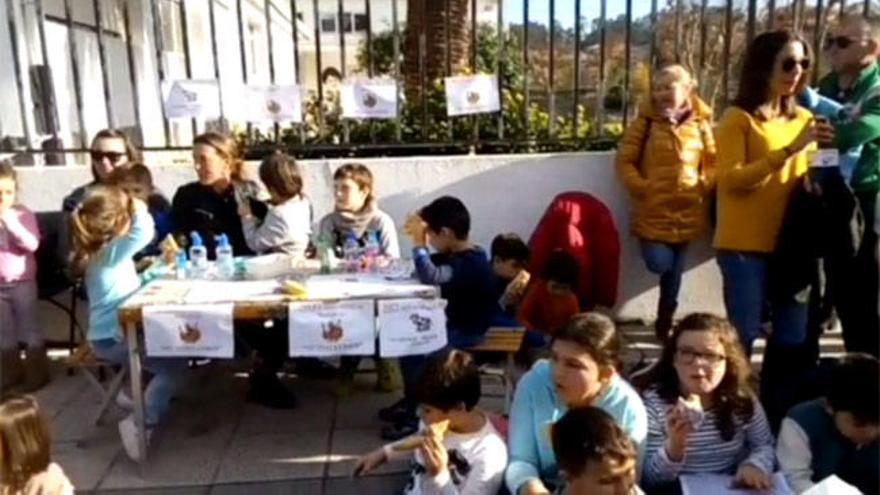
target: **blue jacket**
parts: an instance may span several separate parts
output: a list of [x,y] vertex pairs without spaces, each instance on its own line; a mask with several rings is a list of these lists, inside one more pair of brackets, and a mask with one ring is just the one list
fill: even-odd
[[[558,396],[553,381],[551,363],[545,359],[536,363],[530,371],[523,376],[517,386],[511,411],[508,436],[509,462],[506,474],[506,484],[512,494],[516,494],[523,484],[536,478],[558,484],[558,471],[555,457],[550,441],[550,426],[565,414],[567,407]],[[615,374],[604,392],[594,401],[593,406],[601,408],[612,416],[640,450],[647,435],[648,423],[646,409],[637,392],[622,378]]]

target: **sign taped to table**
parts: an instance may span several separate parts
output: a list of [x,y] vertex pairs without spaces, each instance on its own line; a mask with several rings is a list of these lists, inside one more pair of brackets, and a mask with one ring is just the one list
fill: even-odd
[[289,325],[288,329],[289,343],[289,356],[294,357],[322,357],[348,355],[373,355],[375,351],[375,328],[374,300],[349,300],[334,302],[292,302],[288,307]]
[[187,357],[234,358],[233,311],[233,304],[209,304],[207,305],[155,305],[142,307],[146,355],[152,357]]
[[396,300],[378,300],[378,325],[380,337],[380,356],[385,357],[397,357],[409,355],[423,355],[439,350],[447,345],[446,317],[445,310],[447,302],[441,299],[400,299]]

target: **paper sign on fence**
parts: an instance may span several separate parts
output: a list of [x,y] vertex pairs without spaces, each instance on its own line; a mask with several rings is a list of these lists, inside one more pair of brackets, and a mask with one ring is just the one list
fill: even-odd
[[441,299],[400,299],[396,300],[378,300],[378,325],[380,337],[380,356],[385,357],[394,357],[427,354],[445,347],[447,343],[446,318],[445,311],[447,302]]
[[289,356],[294,357],[321,357],[347,355],[375,355],[375,325],[374,302],[370,300],[349,300],[336,302],[294,302],[289,305]]
[[165,114],[166,118],[191,118],[212,119],[220,117],[220,96],[217,81],[211,80],[176,80],[163,83],[163,97]]
[[230,358],[234,357],[233,314],[233,304],[211,304],[209,305],[159,305],[143,307],[143,319],[146,353],[149,357],[187,357]]
[[445,86],[447,109],[448,116],[454,116],[496,112],[500,110],[500,105],[497,75],[481,75],[449,77],[445,79]]
[[272,85],[270,86],[246,86],[245,91],[245,103],[244,110],[246,120],[252,122],[302,122],[302,110],[301,91],[299,85]]
[[364,118],[391,119],[397,117],[397,106],[398,90],[396,81],[384,79],[368,79],[370,80],[348,82],[341,87],[341,102],[343,118]]

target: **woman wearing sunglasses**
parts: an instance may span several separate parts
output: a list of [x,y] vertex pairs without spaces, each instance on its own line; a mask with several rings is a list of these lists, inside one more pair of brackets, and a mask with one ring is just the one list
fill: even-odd
[[737,483],[745,487],[756,489],[769,488],[775,460],[773,438],[764,411],[750,387],[750,368],[734,329],[727,320],[708,314],[693,314],[682,319],[666,342],[660,359],[639,382],[648,415],[648,430],[642,472],[642,486],[649,493],[673,491],[679,475],[709,473],[734,475]]
[[63,199],[63,212],[71,212],[81,201],[87,188],[92,185],[107,182],[114,170],[127,167],[140,161],[140,153],[127,136],[121,131],[114,129],[103,129],[96,134],[92,141],[90,148],[90,158],[92,177],[92,181],[85,185],[78,187]]

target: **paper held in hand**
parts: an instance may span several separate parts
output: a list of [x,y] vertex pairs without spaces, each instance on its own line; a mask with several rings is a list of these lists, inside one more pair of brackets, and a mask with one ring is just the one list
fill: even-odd
[[483,74],[485,75],[462,76],[445,78],[445,85],[447,112],[449,116],[454,116],[496,112],[500,110],[500,102],[497,76],[493,74]]
[[343,117],[362,119],[366,118],[385,119],[392,119],[397,117],[397,109],[398,89],[396,81],[387,79],[367,79],[369,80],[351,81],[341,86],[340,95]]
[[233,304],[206,304],[204,305],[156,305],[143,307],[143,320],[146,355],[150,357],[181,357],[230,358],[234,357],[233,314]]
[[298,123],[302,122],[302,112],[301,91],[299,85],[270,85],[268,86],[246,86],[245,91],[245,105],[243,110],[247,121],[252,122],[271,122],[275,123],[292,122]]
[[441,299],[400,299],[396,300],[378,300],[378,322],[380,346],[380,356],[385,357],[397,357],[411,355],[425,355],[447,346],[446,314],[445,316],[446,301]]
[[177,118],[188,118],[213,119],[221,116],[219,87],[216,80],[179,80],[163,82],[162,88],[165,116],[170,119]]
[[768,490],[750,490],[736,487],[733,476],[713,474],[683,475],[680,478],[681,491],[682,495],[704,495],[708,494],[719,495],[795,495],[793,490],[789,486],[782,472],[777,472],[771,477],[772,489]]
[[375,354],[375,323],[374,300],[349,300],[336,302],[293,302],[288,307],[288,316],[289,356],[294,357],[324,357],[348,355],[359,355],[366,356]]

